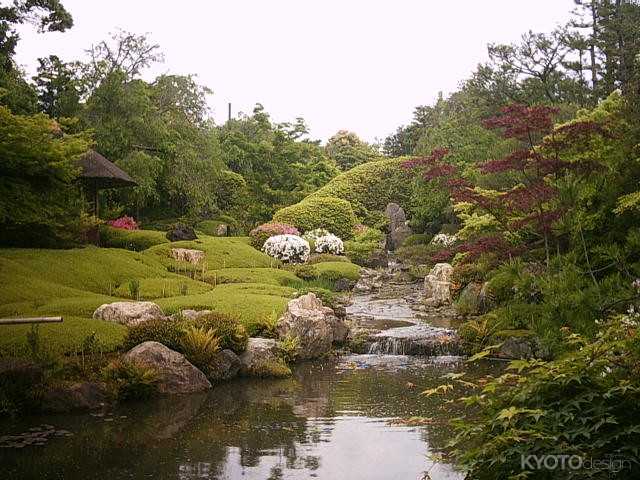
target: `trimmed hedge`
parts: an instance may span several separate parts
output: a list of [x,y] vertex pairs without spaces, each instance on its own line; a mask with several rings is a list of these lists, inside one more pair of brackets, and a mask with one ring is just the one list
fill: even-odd
[[371,214],[376,211],[383,211],[390,202],[399,203],[406,211],[410,203],[411,189],[411,180],[414,173],[401,167],[408,158],[394,158],[368,162],[358,166],[334,178],[326,185],[309,196],[303,201],[331,197],[335,197],[349,201],[356,215],[366,221]]
[[142,251],[156,245],[168,243],[164,232],[149,230],[133,230],[119,229],[105,225],[100,227],[100,242],[103,247],[108,248],[121,248],[134,251]]
[[306,199],[294,205],[279,210],[274,216],[273,221],[292,225],[304,232],[318,228],[324,228],[343,239],[351,238],[357,221],[356,217],[350,203],[343,199],[332,197],[307,197]]

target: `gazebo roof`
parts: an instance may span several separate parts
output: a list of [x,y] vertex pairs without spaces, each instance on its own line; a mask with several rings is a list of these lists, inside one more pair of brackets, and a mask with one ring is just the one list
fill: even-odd
[[98,188],[116,188],[130,186],[136,186],[137,184],[128,174],[113,163],[97,152],[93,150],[89,150],[86,154],[81,157],[79,163],[82,169],[80,176],[82,179],[93,180],[94,185]]

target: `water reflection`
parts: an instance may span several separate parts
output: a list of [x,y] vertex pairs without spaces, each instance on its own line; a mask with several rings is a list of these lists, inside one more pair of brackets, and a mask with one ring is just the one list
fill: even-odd
[[[451,434],[442,420],[457,413],[446,410],[440,400],[419,395],[420,391],[440,383],[439,375],[464,368],[456,359],[422,360],[399,357],[353,356],[329,363],[300,365],[292,378],[283,380],[237,381],[216,387],[210,394],[170,398],[119,408],[102,416],[80,415],[29,419],[0,424],[2,433],[18,433],[44,421],[73,432],[73,437],[52,439],[45,446],[0,450],[0,463],[8,478],[83,478],[118,480],[126,478],[229,479],[300,479],[315,478],[331,480],[420,479],[427,470],[432,479],[456,479],[461,477],[448,465],[433,465],[427,456],[447,442]],[[392,420],[413,416],[431,417],[435,422],[425,426],[404,426]],[[482,369],[471,373],[478,375],[485,373]]]

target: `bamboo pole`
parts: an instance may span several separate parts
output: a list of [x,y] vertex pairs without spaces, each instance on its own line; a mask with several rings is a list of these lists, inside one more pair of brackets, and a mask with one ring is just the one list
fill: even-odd
[[63,323],[63,317],[34,317],[32,318],[0,318],[0,325],[12,325],[29,324],[52,323]]

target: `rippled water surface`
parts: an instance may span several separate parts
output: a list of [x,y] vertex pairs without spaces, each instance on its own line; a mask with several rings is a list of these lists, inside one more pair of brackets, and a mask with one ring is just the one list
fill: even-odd
[[[100,414],[35,417],[0,423],[0,435],[17,434],[47,428],[70,432],[69,436],[51,436],[41,445],[0,449],[0,468],[5,479],[107,479],[111,480],[139,478],[170,479],[280,479],[369,480],[458,479],[462,477],[449,465],[433,464],[428,455],[449,440],[450,432],[443,422],[457,413],[445,410],[441,400],[420,396],[420,391],[440,384],[443,373],[469,368],[460,359],[453,357],[418,358],[414,357],[358,355],[327,362],[300,364],[292,378],[281,380],[238,380],[216,387],[209,394],[160,399],[142,404],[131,404]],[[416,416],[430,417],[429,425],[408,426],[401,420]],[[471,377],[482,375],[495,367],[487,363],[469,372]]]

